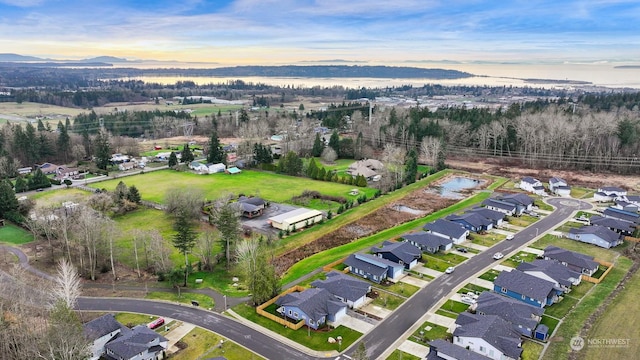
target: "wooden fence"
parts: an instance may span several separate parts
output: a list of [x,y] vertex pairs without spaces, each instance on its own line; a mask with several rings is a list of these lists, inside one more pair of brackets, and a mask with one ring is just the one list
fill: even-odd
[[[324,266],[322,269],[324,272],[328,272],[334,270],[338,271],[337,270],[333,268],[335,266],[345,261],[348,258],[344,258],[337,260]],[[347,267],[341,271],[346,274],[349,270],[349,268]]]
[[614,265],[613,263],[602,260],[596,259],[593,260],[599,263],[599,264],[607,267],[607,271],[606,269],[603,274],[598,278],[596,278],[582,274],[582,280],[596,284],[598,284],[607,276],[609,272],[613,269]]
[[260,315],[265,317],[289,328],[294,330],[298,330],[300,328],[306,323],[303,319],[297,323],[293,323],[289,321],[282,317],[277,316],[266,311],[263,309],[269,306],[276,302],[279,298],[287,294],[298,291],[299,292],[304,291],[306,288],[296,285],[286,290],[280,294],[261,305],[256,308],[256,312]]
[[624,240],[632,242],[640,243],[640,238],[637,238],[629,236],[625,236]]

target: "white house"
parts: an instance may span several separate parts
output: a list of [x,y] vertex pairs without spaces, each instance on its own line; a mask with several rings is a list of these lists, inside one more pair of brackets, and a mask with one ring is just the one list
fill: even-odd
[[604,193],[608,196],[612,197],[614,199],[618,197],[626,196],[627,195],[627,191],[619,187],[611,186],[606,186],[604,187],[598,188],[598,192]]
[[209,172],[209,168],[207,167],[208,166],[197,161],[193,161],[189,164],[189,168],[201,174],[208,174]]
[[528,192],[535,193],[539,195],[543,195],[545,193],[544,188],[542,184],[539,180],[531,177],[525,177],[520,181],[519,188]]
[[521,346],[522,342],[520,334],[513,329],[511,324],[500,317],[495,315],[481,315],[464,312],[457,317],[455,322],[457,326],[453,333],[453,344],[457,345],[461,347],[494,360],[516,359],[520,359],[523,350]]
[[88,340],[91,341],[91,360],[98,360],[103,355],[105,344],[121,334],[124,327],[116,320],[113,314],[106,314],[83,325],[83,331]]
[[226,166],[222,163],[215,163],[217,164],[208,163],[207,165],[209,174],[224,172],[226,168]]
[[568,185],[568,184],[564,179],[557,177],[551,177],[548,182],[549,186],[549,191],[554,194],[560,196],[570,196],[571,189]]

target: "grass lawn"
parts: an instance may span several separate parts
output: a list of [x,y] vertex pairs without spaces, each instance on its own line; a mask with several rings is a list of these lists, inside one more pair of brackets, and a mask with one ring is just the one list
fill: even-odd
[[[233,270],[228,272],[224,267],[224,264],[218,264],[212,272],[197,271],[189,274],[188,281],[189,288],[213,288],[228,296],[240,297],[248,295],[248,291],[242,281],[242,277],[238,275],[233,275]],[[233,286],[233,277],[238,277],[240,281],[239,281],[237,286]],[[194,283],[196,279],[203,279],[202,283],[198,284]]]
[[534,201],[534,206],[537,206],[540,210],[553,211],[554,208],[550,205],[542,201],[543,200],[539,198],[535,200]]
[[530,262],[534,261],[537,257],[537,256],[538,255],[523,251],[520,251],[519,253],[502,262],[501,264],[507,266],[515,268],[521,263],[524,262]]
[[565,295],[561,301],[545,308],[545,314],[551,316],[561,319],[577,304],[580,298],[573,297],[570,295]]
[[[169,359],[184,360],[195,360],[205,358],[212,358],[224,356],[228,360],[246,360],[263,359],[263,358],[245,348],[214,333],[198,327],[196,327],[182,338],[180,341],[188,346],[173,355]],[[224,341],[221,346],[221,340]]]
[[132,313],[115,313],[115,319],[122,324],[130,328],[137,325],[145,324],[145,325],[153,321],[159,317],[155,316],[151,316],[142,314]]
[[214,307],[214,300],[208,296],[202,294],[181,292],[181,296],[178,296],[177,290],[175,293],[163,292],[151,292],[145,297],[148,299],[163,300],[187,304],[191,305],[191,301],[195,300],[199,302],[200,307],[208,309]]
[[595,190],[586,188],[578,187],[573,186],[570,193],[571,197],[578,199],[584,199],[593,197]]
[[458,313],[458,314],[463,312],[467,310],[467,308],[471,305],[460,302],[448,299],[443,306],[439,309],[443,310]]
[[423,262],[424,260],[423,266],[434,270],[444,272],[448,267],[453,266],[452,264],[442,259],[437,258],[424,254],[422,256]]
[[384,292],[380,291],[377,298],[373,300],[372,304],[383,308],[389,310],[394,310],[398,308],[405,300],[404,298]]
[[610,262],[613,262],[619,255],[620,247],[616,248],[619,250],[601,248],[596,246],[580,242],[566,238],[559,238],[551,234],[547,234],[529,246],[533,248],[544,250],[543,249],[550,245],[592,256],[596,258]]
[[569,220],[564,223],[560,226],[555,229],[555,231],[557,231],[567,233],[573,228],[580,228],[586,225],[583,223],[573,221]]
[[297,285],[308,288],[312,286],[310,285],[313,281],[320,280],[325,280],[326,278],[326,273],[324,272],[320,272],[312,276],[297,284]]
[[14,245],[19,245],[23,244],[28,243],[34,240],[33,236],[30,232],[19,227],[15,225],[8,223],[8,221],[5,221],[5,225],[0,228],[0,243],[8,243]]
[[490,247],[496,244],[507,237],[501,234],[494,233],[480,234],[474,233],[469,236],[471,242],[475,244]]
[[410,336],[408,340],[425,345],[430,341],[438,339],[446,339],[448,336],[447,328],[443,326],[434,324],[426,321],[423,325]]
[[637,324],[637,317],[640,312],[640,302],[636,300],[640,290],[640,272],[636,272],[627,282],[624,289],[611,303],[607,308],[604,314],[595,321],[591,329],[585,338],[589,338],[596,339],[601,338],[630,339],[629,345],[620,347],[587,347],[581,351],[580,358],[585,359],[601,359],[605,358],[614,359],[622,359],[635,358],[640,350],[640,327],[636,326],[628,326],[632,324]]
[[[292,197],[299,195],[305,190],[314,190],[327,195],[348,197],[349,192],[355,186],[329,182],[312,180],[307,178],[297,177],[258,171],[246,170],[239,174],[234,175],[222,174],[201,175],[189,172],[177,172],[173,170],[161,170],[120,179],[115,179],[91,184],[92,187],[113,190],[121,180],[129,187],[134,185],[139,189],[143,199],[155,202],[162,203],[167,192],[172,189],[188,187],[203,190],[206,200],[216,199],[226,193],[252,195],[257,195],[273,202],[289,202]],[[357,188],[371,199],[376,190],[371,188]]]
[[[490,192],[481,192],[467,199],[461,201],[449,207],[433,213],[423,218],[414,220],[393,228],[381,231],[374,235],[337,247],[323,251],[300,261],[293,266],[283,275],[282,283],[288,283],[307,273],[312,269],[318,268],[326,264],[345,257],[354,252],[371,247],[385,240],[395,238],[411,230],[421,227],[426,223],[479,203],[490,196]],[[388,203],[402,196],[396,197],[396,191],[392,194],[383,196],[353,209],[359,211],[350,213],[348,218],[342,219],[345,215],[339,217],[320,227],[314,227],[300,234],[308,237],[305,241],[310,241],[318,236],[328,233],[366,214],[366,211],[373,211],[383,203]],[[424,179],[411,185],[420,188],[426,185]],[[411,187],[406,187],[397,191],[402,191]],[[435,176],[447,172],[438,172]]]
[[[567,357],[567,353],[570,352],[570,339],[581,331],[587,318],[599,307],[627,273],[633,262],[625,257],[621,257],[616,260],[615,266],[603,282],[595,286],[591,292],[569,313],[565,317],[562,323],[557,329],[556,338],[562,341],[551,341],[542,359],[554,360]],[[638,312],[630,311],[629,306],[638,306],[636,301],[637,291],[630,291],[626,289],[621,293],[620,297],[613,302],[622,308],[618,310],[618,316],[614,316],[607,311],[598,321],[611,324],[607,331],[617,332],[624,338],[632,337],[628,331],[634,331],[633,339],[639,339],[638,327],[621,326],[621,319],[627,319],[628,324],[632,324]],[[578,358],[586,358],[587,354],[591,349],[585,348]],[[606,338],[616,337],[615,333],[602,332]],[[630,356],[620,356],[617,358],[635,358],[636,351],[625,354],[634,354]],[[606,358],[610,358],[611,351],[617,350],[606,348]],[[639,342],[635,341],[634,347],[638,346]],[[603,357],[593,356],[594,359]],[[626,351],[630,349],[619,349]]]
[[572,286],[571,292],[567,293],[569,294],[567,295],[578,298],[582,298],[588,291],[592,289],[595,285],[596,284],[584,281],[580,281],[582,282],[577,286]]
[[508,223],[515,226],[526,227],[538,221],[538,218],[527,215],[523,215],[519,217],[508,217]]
[[443,252],[439,252],[434,254],[429,254],[430,257],[433,257],[438,258],[451,263],[455,265],[457,265],[467,260],[467,257],[457,254],[453,252],[441,253]]
[[421,358],[397,349],[393,351],[393,352],[390,356],[385,359],[388,360],[420,360]]
[[549,330],[548,334],[553,334],[553,333],[555,329],[558,325],[560,321],[561,320],[559,320],[548,315],[543,315],[542,318],[541,323],[545,325],[549,328]]
[[466,283],[458,292],[459,293],[465,293],[470,292],[481,293],[485,291],[489,291],[490,289],[485,288],[475,284],[470,283]]
[[523,350],[521,358],[523,360],[538,360],[541,354],[544,347],[543,345],[529,340],[525,340],[522,344],[522,348]]
[[378,287],[390,292],[394,293],[407,298],[411,296],[415,293],[421,289],[416,286],[408,284],[402,282],[398,282],[389,286],[381,286],[377,285]]
[[485,280],[493,282],[495,279],[500,273],[500,271],[499,271],[492,269],[479,276],[479,278]]
[[48,208],[54,206],[61,206],[62,202],[69,201],[78,202],[85,202],[91,195],[91,193],[74,188],[60,188],[62,189],[39,192],[29,195],[29,198],[36,201],[36,208]]
[[435,313],[443,316],[455,319],[458,317],[459,313],[448,311],[449,310],[437,309]]
[[309,337],[307,328],[303,327],[298,330],[292,330],[264,317],[257,314],[255,309],[245,304],[239,304],[232,309],[241,316],[255,323],[290,339],[313,350],[324,351],[338,350],[338,344],[331,344],[327,342],[328,337],[333,337],[342,336],[342,349],[345,349],[357,340],[362,334],[356,331],[343,326],[333,329],[328,330],[325,326],[322,331],[311,331]]

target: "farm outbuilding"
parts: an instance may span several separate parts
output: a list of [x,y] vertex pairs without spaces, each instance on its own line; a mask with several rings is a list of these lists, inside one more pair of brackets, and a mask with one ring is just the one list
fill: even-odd
[[323,215],[321,211],[310,209],[300,208],[295,210],[269,218],[268,220],[272,227],[286,231],[295,231],[320,221],[323,219]]

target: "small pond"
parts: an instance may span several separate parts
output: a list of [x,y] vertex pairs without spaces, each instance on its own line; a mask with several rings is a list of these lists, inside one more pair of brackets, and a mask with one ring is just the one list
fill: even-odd
[[479,180],[470,178],[462,177],[454,177],[449,180],[437,186],[437,191],[442,197],[454,199],[461,199],[465,197],[465,196],[459,193],[461,190],[472,189],[484,183],[484,180]]

